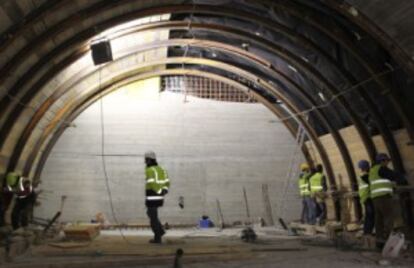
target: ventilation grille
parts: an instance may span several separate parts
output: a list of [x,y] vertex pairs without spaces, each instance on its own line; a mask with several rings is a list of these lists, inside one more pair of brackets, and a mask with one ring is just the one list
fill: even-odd
[[179,93],[201,98],[206,99],[229,102],[256,103],[255,99],[251,96],[244,92],[225,83],[218,81],[202,77],[188,76],[166,76],[162,78],[162,90],[170,92]]

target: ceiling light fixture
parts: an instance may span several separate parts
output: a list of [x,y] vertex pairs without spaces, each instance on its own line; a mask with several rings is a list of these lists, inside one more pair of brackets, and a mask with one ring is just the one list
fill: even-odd
[[288,68],[295,72],[298,72],[296,68],[290,65],[288,65]]
[[318,92],[319,97],[324,101],[326,101],[324,94],[322,92]]

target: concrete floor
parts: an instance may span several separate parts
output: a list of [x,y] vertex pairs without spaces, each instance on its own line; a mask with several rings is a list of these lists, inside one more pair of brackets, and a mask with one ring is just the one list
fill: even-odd
[[[93,242],[79,243],[69,242],[61,239],[52,244],[48,243],[34,246],[23,255],[14,259],[12,263],[5,265],[5,267],[89,267],[173,267],[174,259],[174,254],[178,248],[183,249],[182,267],[315,267],[377,267],[381,258],[380,253],[357,250],[342,250],[334,246],[332,242],[322,237],[309,237],[289,236],[283,231],[272,228],[257,228],[258,239],[256,243],[246,243],[240,240],[241,228],[235,228],[219,231],[215,229],[207,230],[199,230],[195,229],[169,230],[162,245],[154,245],[147,243],[151,235],[150,230],[123,230],[123,238],[118,231],[104,231]],[[414,259],[412,255],[408,255],[403,258],[391,261],[389,267],[414,267]]]

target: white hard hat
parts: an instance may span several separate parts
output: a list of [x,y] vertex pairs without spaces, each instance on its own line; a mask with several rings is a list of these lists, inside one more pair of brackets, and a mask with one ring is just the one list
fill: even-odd
[[155,152],[151,151],[146,151],[148,152],[145,152],[144,156],[145,158],[154,159],[154,160],[156,159],[156,155]]

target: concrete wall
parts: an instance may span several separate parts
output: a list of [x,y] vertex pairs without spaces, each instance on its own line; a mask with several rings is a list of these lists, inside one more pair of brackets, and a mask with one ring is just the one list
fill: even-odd
[[[285,197],[285,219],[299,219],[300,202],[297,191],[297,181],[294,177],[286,192],[286,175],[296,146],[294,140],[283,124],[276,122],[273,114],[260,104],[228,103],[186,97],[189,101],[184,103],[184,96],[171,93],[158,94],[156,90],[148,90],[148,84],[146,93],[139,94],[131,88],[118,91],[104,98],[105,156],[110,189],[116,216],[120,222],[139,223],[147,223],[144,204],[144,172],[143,153],[150,148],[158,154],[159,163],[168,170],[172,185],[161,213],[162,220],[171,223],[194,223],[202,213],[207,213],[217,222],[216,199],[220,200],[223,213],[226,222],[245,220],[246,216],[242,187],[246,188],[250,212],[253,218],[264,217],[264,206],[262,194],[262,183],[268,183],[274,218],[277,216],[277,209],[280,199]],[[89,108],[74,121],[76,127],[67,129],[54,148],[46,164],[41,177],[42,182],[41,187],[46,191],[41,206],[36,208],[35,215],[44,218],[49,218],[59,209],[60,195],[68,195],[62,219],[66,221],[90,220],[98,212],[103,212],[113,222],[103,170],[102,159],[100,112],[99,101]],[[178,206],[178,196],[184,196],[185,207],[182,211]],[[302,155],[297,155],[296,163],[302,161]]]

